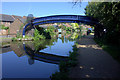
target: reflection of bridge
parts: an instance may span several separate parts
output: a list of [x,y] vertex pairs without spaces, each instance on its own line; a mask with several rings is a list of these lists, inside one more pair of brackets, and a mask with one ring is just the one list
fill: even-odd
[[26,24],[23,30],[23,38],[25,36],[25,32],[27,27],[30,25],[35,26],[33,25],[38,25],[52,23],[80,23],[93,24],[98,24],[97,20],[91,17],[86,16],[74,15],[56,15],[54,16],[50,16],[44,17],[36,18],[32,20],[31,19],[31,23]]
[[[59,61],[67,61],[68,59],[68,57],[55,55],[47,53],[40,52],[36,52],[24,44],[23,44],[25,52],[28,54],[26,55],[29,55],[32,60],[29,61],[36,60],[37,60],[49,63],[58,64],[61,62]],[[30,61],[29,63],[31,63]]]

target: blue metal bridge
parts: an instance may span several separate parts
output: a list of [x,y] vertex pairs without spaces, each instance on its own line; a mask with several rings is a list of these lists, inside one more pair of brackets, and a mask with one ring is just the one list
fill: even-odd
[[95,19],[91,17],[78,15],[52,15],[54,16],[49,16],[36,18],[32,20],[31,21],[31,22],[25,25],[23,29],[23,38],[25,36],[26,28],[30,25],[34,26],[35,25],[39,25],[53,23],[83,23],[93,25],[94,24],[98,24],[98,21]]

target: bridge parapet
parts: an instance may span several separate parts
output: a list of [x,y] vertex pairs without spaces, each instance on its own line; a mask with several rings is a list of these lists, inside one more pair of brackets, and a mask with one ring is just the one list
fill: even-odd
[[48,21],[57,20],[55,21],[62,20],[73,20],[84,21],[88,20],[86,21],[91,21],[92,19],[92,21],[94,20],[90,17],[77,15],[59,15],[55,16],[52,16],[42,17],[34,19],[33,18],[33,23],[43,22],[44,21]]

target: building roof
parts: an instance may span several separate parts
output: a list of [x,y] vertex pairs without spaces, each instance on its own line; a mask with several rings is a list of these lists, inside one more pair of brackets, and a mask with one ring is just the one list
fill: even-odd
[[23,23],[27,22],[26,21],[26,19],[20,16],[12,15],[14,18],[14,19],[18,19]]
[[0,21],[8,21],[13,22],[14,20],[14,19],[11,15],[1,14],[0,15]]
[[12,22],[16,20],[14,19],[18,19],[23,23],[27,22],[26,21],[26,18],[24,18],[20,16],[12,15],[0,14],[0,21],[7,21]]

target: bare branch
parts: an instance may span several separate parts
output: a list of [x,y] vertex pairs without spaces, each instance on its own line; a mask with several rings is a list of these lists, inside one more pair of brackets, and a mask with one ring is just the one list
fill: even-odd
[[79,4],[81,8],[81,4],[82,0],[73,0],[72,4],[73,2],[73,7],[78,4]]

